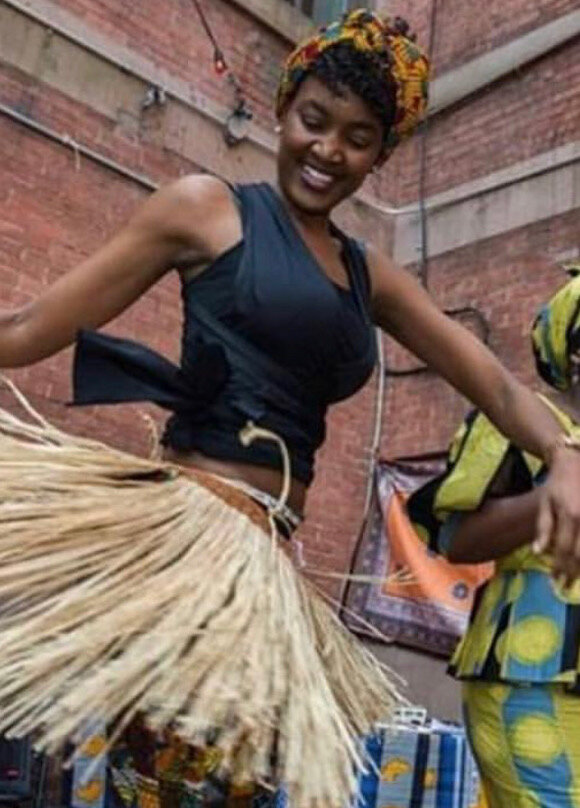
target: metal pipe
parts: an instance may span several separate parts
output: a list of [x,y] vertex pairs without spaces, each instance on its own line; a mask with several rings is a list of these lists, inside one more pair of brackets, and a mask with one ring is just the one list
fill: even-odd
[[[428,272],[429,268],[428,251],[428,217],[426,204],[427,166],[427,154],[428,136],[430,129],[430,121],[428,117],[424,122],[419,134],[420,140],[418,204],[420,217],[420,259],[418,273],[419,280],[424,287],[428,289]],[[435,41],[437,14],[437,0],[431,0],[430,19],[427,49],[429,60],[432,61]]]
[[382,421],[384,402],[384,392],[386,375],[385,370],[384,348],[383,344],[382,333],[379,329],[376,329],[377,348],[378,356],[378,370],[377,389],[375,401],[375,408],[370,460],[362,522],[365,522],[369,512],[372,495],[375,469],[379,451],[382,429]]
[[148,177],[132,170],[80,143],[67,134],[63,135],[8,106],[0,102],[0,113],[39,134],[72,150],[76,157],[81,155],[123,177],[131,180],[147,190],[154,191],[160,186]]

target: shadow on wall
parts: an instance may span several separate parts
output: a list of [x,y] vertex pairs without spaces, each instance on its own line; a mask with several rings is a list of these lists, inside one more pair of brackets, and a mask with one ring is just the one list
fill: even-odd
[[403,692],[414,704],[427,708],[428,715],[442,720],[462,723],[461,708],[461,689],[459,683],[446,674],[447,660],[420,653],[416,650],[392,645],[386,645],[365,640],[363,644],[375,654],[380,661],[385,663],[406,681],[407,685]]

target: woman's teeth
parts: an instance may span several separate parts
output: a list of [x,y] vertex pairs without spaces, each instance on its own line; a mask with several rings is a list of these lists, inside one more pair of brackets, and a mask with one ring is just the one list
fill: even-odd
[[303,179],[308,186],[316,190],[326,190],[333,182],[335,178],[331,175],[307,165],[304,165],[301,174]]

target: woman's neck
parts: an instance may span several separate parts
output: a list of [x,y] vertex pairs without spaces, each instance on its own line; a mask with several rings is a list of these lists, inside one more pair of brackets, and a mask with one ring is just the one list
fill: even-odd
[[313,213],[296,206],[283,191],[278,180],[272,184],[274,189],[291,218],[301,231],[305,231],[315,236],[319,236],[328,235],[330,231],[330,217],[328,213]]

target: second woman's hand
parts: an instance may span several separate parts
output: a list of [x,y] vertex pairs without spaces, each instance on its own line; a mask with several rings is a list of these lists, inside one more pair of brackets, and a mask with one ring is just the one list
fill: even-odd
[[553,452],[550,470],[546,483],[542,486],[537,518],[536,537],[533,547],[537,554],[549,553],[553,560],[553,576],[567,587],[580,577],[580,450],[561,445]]

